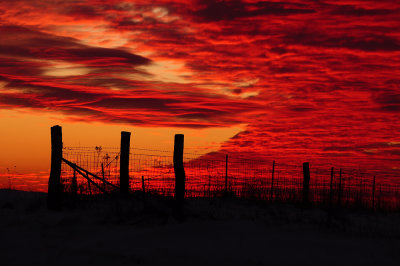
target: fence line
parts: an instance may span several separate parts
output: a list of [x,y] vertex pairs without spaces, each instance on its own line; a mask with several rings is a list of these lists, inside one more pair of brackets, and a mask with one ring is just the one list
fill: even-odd
[[[214,197],[223,196],[227,191],[239,197],[281,201],[302,201],[303,177],[302,165],[288,164],[263,160],[239,159],[229,156],[228,165],[228,173],[226,177],[226,159],[224,154],[209,156],[205,155],[196,157],[184,152],[184,166],[186,174],[186,197]],[[400,209],[400,189],[398,185],[382,183],[376,177],[375,186],[373,181],[374,175],[363,172],[358,169],[342,168],[339,181],[339,169],[334,168],[331,190],[331,168],[321,168],[310,166],[309,201],[313,203],[325,203],[332,201],[342,205],[356,205],[379,208]],[[171,151],[160,154],[154,154],[155,149],[134,148],[130,150],[129,169],[129,187],[132,192],[141,191],[143,186],[142,176],[147,192],[167,196],[174,196],[175,178],[173,166],[173,152]],[[92,172],[103,177],[112,184],[119,186],[119,150],[104,148],[100,150],[95,148],[64,147],[63,157]],[[62,181],[67,191],[71,188],[73,170],[63,164],[62,171]],[[85,194],[89,194],[88,182],[80,177],[78,181],[78,192]],[[91,187],[91,193],[99,193]],[[271,180],[274,172],[273,185]]]
[[102,193],[111,194],[117,192],[125,195],[139,191],[166,196],[173,196],[180,207],[184,197],[220,197],[228,194],[243,198],[250,198],[262,200],[290,202],[302,202],[306,204],[320,204],[344,206],[350,206],[385,209],[400,210],[400,185],[386,183],[375,174],[363,172],[359,169],[314,167],[308,163],[299,164],[282,162],[271,160],[245,159],[231,155],[214,152],[202,154],[183,152],[183,135],[175,135],[175,144],[173,152],[154,149],[130,148],[130,132],[121,132],[121,149],[114,148],[92,147],[62,147],[61,127],[55,125],[52,129],[52,158],[51,173],[49,183],[49,200],[54,208],[60,199],[57,193],[62,189],[64,193],[81,194],[97,194]]

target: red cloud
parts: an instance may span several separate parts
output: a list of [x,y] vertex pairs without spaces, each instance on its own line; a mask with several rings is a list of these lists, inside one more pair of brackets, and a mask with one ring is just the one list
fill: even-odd
[[[52,1],[19,1],[27,12],[21,17],[15,4],[3,3],[0,15],[3,25],[0,29],[0,75],[2,82],[0,104],[2,108],[26,107],[43,108],[65,113],[72,119],[89,119],[154,126],[208,127],[244,123],[249,125],[247,130],[224,144],[225,151],[246,153],[251,148],[252,157],[279,158],[283,160],[311,160],[344,164],[350,161],[355,165],[374,165],[378,168],[391,170],[399,159],[398,146],[378,146],[373,149],[365,148],[375,143],[397,143],[400,127],[398,122],[399,100],[399,79],[400,27],[398,16],[400,5],[397,1],[367,1],[342,4],[304,1],[288,1],[284,2],[247,0],[223,1],[145,1],[88,1],[77,4],[67,1],[55,6]],[[60,67],[56,64],[66,64],[58,76],[48,70]]]

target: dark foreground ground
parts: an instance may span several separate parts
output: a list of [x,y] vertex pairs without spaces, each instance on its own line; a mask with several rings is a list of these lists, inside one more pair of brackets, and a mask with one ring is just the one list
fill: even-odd
[[188,199],[185,206],[186,218],[184,222],[178,222],[170,216],[167,203],[154,199],[149,199],[146,207],[142,202],[135,200],[109,200],[81,203],[75,208],[68,208],[62,211],[47,211],[46,206],[46,195],[41,193],[0,190],[0,265],[7,265],[365,265],[400,265],[400,213],[367,213],[359,211],[343,211],[334,213],[330,224],[327,223],[327,212],[320,209],[309,209],[288,205],[250,203],[234,199]]

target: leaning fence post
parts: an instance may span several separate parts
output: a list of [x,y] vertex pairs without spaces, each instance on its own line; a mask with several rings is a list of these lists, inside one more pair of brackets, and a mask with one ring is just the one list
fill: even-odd
[[174,145],[173,163],[175,175],[175,193],[176,209],[178,217],[182,218],[183,213],[182,212],[184,198],[185,192],[185,173],[183,163],[184,138],[184,134],[175,134]]
[[130,139],[131,133],[129,132],[122,131],[121,134],[120,158],[120,192],[125,195],[129,194],[129,163],[130,143]]
[[308,203],[309,197],[309,187],[310,175],[309,164],[310,163],[307,162],[303,163],[303,202],[304,204]]
[[61,176],[62,152],[62,130],[61,126],[56,125],[56,126],[51,127],[51,167],[49,180],[48,185],[48,193],[47,204],[49,209],[59,209],[61,206],[62,197]]

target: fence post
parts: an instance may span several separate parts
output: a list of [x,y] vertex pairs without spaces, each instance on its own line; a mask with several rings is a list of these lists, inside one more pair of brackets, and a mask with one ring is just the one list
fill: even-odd
[[104,165],[102,161],[101,166],[102,173],[103,183],[103,188],[105,192],[106,190],[106,183],[104,181],[106,180],[105,177]]
[[129,132],[122,131],[121,134],[120,158],[120,190],[121,194],[126,195],[130,194],[129,193],[129,163],[130,143],[130,139],[131,133]]
[[310,175],[309,164],[310,163],[307,162],[303,163],[303,203],[306,204],[308,203],[309,197],[309,187]]
[[145,185],[144,176],[142,176],[142,191],[144,195],[145,193],[146,189],[145,191]]
[[226,154],[226,167],[225,171],[226,169],[225,174],[225,192],[227,195],[228,189],[228,154]]
[[339,187],[338,191],[339,189],[338,198],[338,204],[339,208],[341,205],[342,189],[342,170],[340,167],[339,178]]
[[145,185],[144,176],[142,176],[142,185],[143,199],[145,203],[146,201],[146,194]]
[[373,180],[372,195],[372,208],[374,211],[375,207],[375,183],[376,179],[374,178],[376,178],[374,175]]
[[328,218],[327,223],[329,227],[332,225],[332,218],[333,210],[332,206],[333,194],[333,181],[334,171],[334,167],[331,167],[331,175],[330,184],[329,201]]
[[48,190],[47,205],[49,209],[59,209],[61,206],[62,196],[61,175],[62,153],[62,130],[61,126],[56,125],[56,126],[51,127],[51,167],[49,180],[48,185]]
[[273,190],[274,180],[275,164],[275,160],[273,160],[272,170],[271,183],[270,199],[272,202],[273,198]]
[[361,206],[362,202],[363,194],[362,189],[363,183],[362,176],[360,173],[360,177],[359,190],[359,203]]
[[329,204],[332,205],[333,195],[333,181],[334,171],[334,167],[331,167],[331,172],[330,185],[329,200]]
[[184,134],[175,134],[174,145],[173,163],[175,175],[175,194],[176,208],[176,212],[177,218],[183,218],[183,204],[185,193],[185,173],[183,163],[184,138]]

